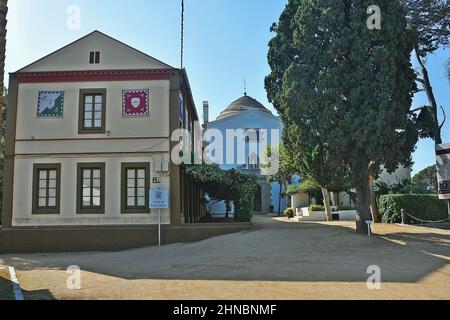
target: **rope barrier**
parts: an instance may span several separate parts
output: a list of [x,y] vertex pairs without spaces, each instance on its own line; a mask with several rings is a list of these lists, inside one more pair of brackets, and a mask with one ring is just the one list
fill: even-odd
[[427,223],[441,223],[448,222],[449,220],[448,218],[444,220],[433,221],[429,220],[424,220],[413,216],[407,213],[406,211],[402,210],[401,214],[405,214],[411,218],[420,222]]

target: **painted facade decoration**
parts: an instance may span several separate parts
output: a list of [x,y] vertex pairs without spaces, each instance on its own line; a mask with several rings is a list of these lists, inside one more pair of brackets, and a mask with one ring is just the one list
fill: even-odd
[[149,89],[144,89],[142,90],[123,90],[123,96],[122,117],[150,116],[149,109]]
[[38,94],[37,117],[40,118],[63,118],[64,100],[64,91],[39,91]]

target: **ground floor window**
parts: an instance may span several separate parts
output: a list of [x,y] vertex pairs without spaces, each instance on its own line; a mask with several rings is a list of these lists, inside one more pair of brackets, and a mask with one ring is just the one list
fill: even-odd
[[101,214],[105,213],[105,163],[82,163],[78,164],[77,173],[77,213],[82,214]]
[[149,204],[150,173],[150,167],[149,163],[122,163],[121,200],[122,213],[150,213]]
[[60,183],[61,179],[60,175],[61,171],[61,164],[35,164],[33,167],[33,214],[60,214]]

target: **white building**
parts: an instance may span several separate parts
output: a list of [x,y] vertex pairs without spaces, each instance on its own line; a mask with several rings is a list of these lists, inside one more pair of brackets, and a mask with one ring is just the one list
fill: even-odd
[[[234,168],[244,173],[257,175],[259,187],[255,195],[254,206],[254,212],[259,213],[278,212],[278,208],[280,193],[280,186],[276,183],[271,184],[267,182],[267,176],[261,171],[261,162],[266,150],[260,150],[266,145],[278,145],[280,142],[283,126],[280,118],[274,115],[258,101],[245,94],[244,96],[231,103],[219,116],[216,120],[207,123],[207,129],[211,130],[215,129],[220,131],[225,140],[223,146],[222,158],[220,162],[222,163],[221,168],[227,170]],[[230,140],[227,136],[227,130],[232,130],[236,132],[241,129],[245,131],[246,135],[245,140],[245,151],[241,160],[238,157],[238,152],[239,144],[236,138]],[[226,206],[222,201],[213,207],[213,213],[220,214],[226,213]],[[286,199],[282,196],[280,209],[281,213],[286,207]],[[272,130],[278,131],[277,141],[272,141]],[[234,156],[232,161],[227,161],[227,156],[232,151]]]
[[[158,215],[149,208],[149,188],[165,188],[170,190],[170,207],[162,210],[162,224],[173,225],[197,221],[202,213],[199,189],[183,175],[181,168],[172,164],[170,160],[170,149],[177,143],[170,140],[171,132],[180,127],[180,123],[191,128],[198,119],[185,71],[170,66],[100,32],[96,31],[10,75],[7,140],[7,152],[3,216],[3,228],[30,227],[71,226],[154,225],[158,223]],[[180,93],[183,97],[183,122],[179,119]]]

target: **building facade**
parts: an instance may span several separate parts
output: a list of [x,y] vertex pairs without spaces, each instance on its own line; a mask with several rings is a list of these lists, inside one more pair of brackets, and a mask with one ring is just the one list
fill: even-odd
[[[261,150],[266,146],[279,145],[283,126],[280,118],[274,115],[258,101],[245,94],[244,96],[231,103],[219,116],[215,121],[207,122],[207,130],[219,130],[224,138],[223,149],[220,153],[222,159],[215,159],[214,155],[211,157],[215,160],[219,160],[222,169],[227,170],[234,169],[247,174],[255,174],[258,178],[258,184],[259,186],[254,198],[254,209],[255,213],[263,213],[278,212],[280,202],[280,212],[286,208],[286,201],[285,197],[281,196],[281,202],[279,201],[280,195],[280,187],[278,183],[271,183],[267,182],[267,176],[261,168],[261,163],[267,150]],[[212,213],[218,214],[222,214],[226,212],[226,208],[225,203],[220,202],[212,207]],[[231,132],[238,132],[239,129],[245,132],[245,139],[240,145],[238,138],[229,136]],[[238,155],[240,149],[243,156],[239,160]],[[279,132],[273,136],[271,132]],[[229,156],[232,151],[232,157]],[[271,141],[275,139],[278,141]]]
[[84,37],[10,75],[4,193],[2,222],[3,228],[81,226],[133,226],[154,225],[158,223],[158,214],[149,208],[149,188],[168,188],[170,196],[169,208],[161,211],[163,225],[176,225],[197,221],[202,217],[201,192],[189,178],[184,175],[181,167],[172,164],[170,157],[171,151],[179,142],[171,140],[171,133],[181,127],[192,127],[198,118],[185,71],[170,66],[98,31]]

